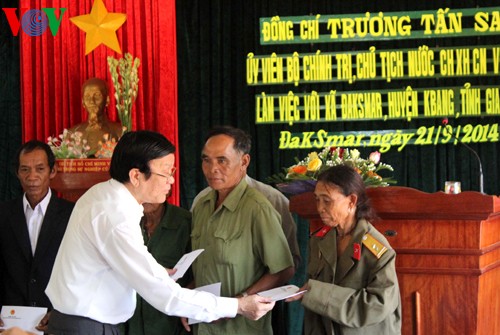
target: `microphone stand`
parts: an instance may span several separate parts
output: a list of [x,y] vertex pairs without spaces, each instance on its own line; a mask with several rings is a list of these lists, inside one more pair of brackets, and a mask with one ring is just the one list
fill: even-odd
[[[484,194],[484,180],[482,166],[481,160],[479,156],[476,151],[467,144],[462,142],[463,141],[458,141],[458,143],[459,143],[465,147],[474,154],[474,155],[477,159],[479,166],[479,183],[480,193]],[[446,123],[444,119],[442,124],[446,127],[443,128],[443,132],[447,135],[449,135],[446,128],[447,123],[448,123],[446,118]]]
[[482,166],[481,160],[477,152],[468,145],[467,144],[460,141],[459,142],[460,144],[464,146],[470,151],[474,154],[478,161],[479,167],[479,183],[480,193],[484,194],[484,182]]

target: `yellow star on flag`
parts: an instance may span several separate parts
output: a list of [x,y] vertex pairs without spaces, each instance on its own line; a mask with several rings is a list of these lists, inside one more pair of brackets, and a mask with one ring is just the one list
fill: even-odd
[[92,8],[90,14],[77,16],[70,18],[70,21],[83,31],[86,33],[86,55],[88,54],[101,44],[104,44],[121,55],[121,49],[115,32],[121,27],[126,20],[126,14],[120,13],[109,13],[106,8],[102,0],[95,0]]

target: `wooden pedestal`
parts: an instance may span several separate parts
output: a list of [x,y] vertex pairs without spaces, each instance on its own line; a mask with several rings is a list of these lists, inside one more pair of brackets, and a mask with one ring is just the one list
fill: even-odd
[[[373,224],[381,232],[385,235],[397,253],[396,266],[401,291],[403,318],[403,334],[425,335],[430,334],[465,335],[476,334],[500,334],[500,197],[481,194],[477,192],[465,192],[458,194],[447,194],[440,192],[431,194],[404,187],[368,188],[368,194],[379,217]],[[304,193],[291,198],[290,210],[309,220],[315,225],[319,222],[313,193]]]
[[58,192],[62,198],[72,201],[75,201],[92,186],[100,182],[110,179],[109,173],[110,159],[58,159],[56,162],[58,171],[55,177],[51,182],[51,188]]

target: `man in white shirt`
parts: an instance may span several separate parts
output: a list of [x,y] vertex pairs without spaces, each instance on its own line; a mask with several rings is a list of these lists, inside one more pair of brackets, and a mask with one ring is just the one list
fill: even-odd
[[[63,237],[74,204],[59,198],[50,190],[50,182],[56,174],[55,157],[49,146],[41,141],[32,140],[21,146],[17,153],[15,164],[16,174],[24,191],[23,197],[0,204],[0,306],[5,305],[46,307],[51,311],[52,305],[44,292],[48,282],[60,243]],[[47,316],[41,322],[41,330],[46,324]],[[0,319],[0,328],[4,325]]]
[[117,144],[112,157],[110,169],[111,180],[95,185],[78,200],[56,259],[55,266],[46,291],[54,306],[49,325],[49,334],[118,334],[117,324],[125,321],[131,317],[135,308],[135,291],[153,306],[168,315],[183,316],[207,322],[240,314],[252,320],[257,320],[266,314],[275,304],[269,299],[255,295],[239,298],[217,297],[211,294],[182,288],[171,279],[167,270],[157,263],[144,244],[139,222],[143,214],[143,203],[161,203],[165,201],[174,181],[175,148],[163,135],[148,131],[127,132]]

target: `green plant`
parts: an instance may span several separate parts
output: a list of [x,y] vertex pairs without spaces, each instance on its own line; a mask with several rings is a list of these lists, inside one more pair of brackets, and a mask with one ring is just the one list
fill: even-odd
[[123,132],[132,130],[132,106],[136,99],[138,92],[138,85],[139,81],[138,74],[138,68],[140,64],[139,58],[135,58],[129,53],[125,53],[124,57],[117,59],[111,56],[108,56],[107,61],[113,84],[115,91],[116,107],[119,118],[122,124],[121,125],[127,129]]

